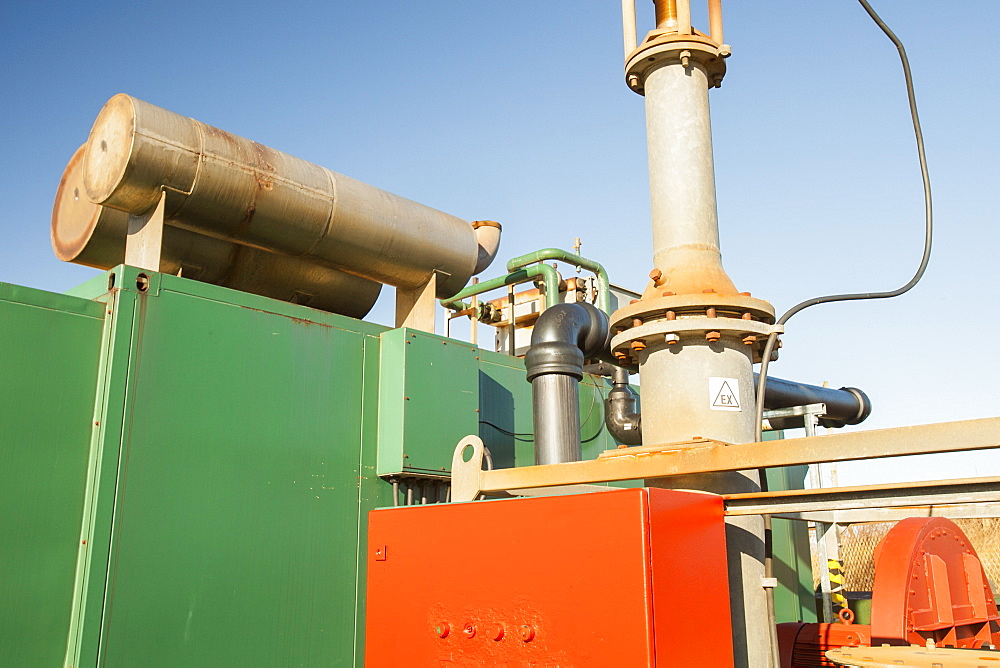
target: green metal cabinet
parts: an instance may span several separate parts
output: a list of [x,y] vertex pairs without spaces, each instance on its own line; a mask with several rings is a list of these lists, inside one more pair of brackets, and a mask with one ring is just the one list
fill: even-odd
[[89,456],[105,311],[101,303],[0,283],[0,484],[0,666],[61,666],[66,651],[78,558],[81,548],[81,524],[85,509]]
[[358,605],[359,501],[364,480],[361,465],[366,333],[344,328],[336,318],[297,318],[240,303],[212,299],[208,287],[162,275],[147,293],[121,293],[133,322],[111,548],[99,657],[103,665],[189,666],[234,664],[341,665],[351,664]]
[[[456,443],[467,434],[481,435],[497,468],[533,464],[531,389],[521,360],[432,334],[381,326],[176,277],[120,266],[61,296],[0,283],[0,395],[5,400],[0,415],[0,529],[5,540],[0,548],[0,666],[359,666],[363,664],[366,525],[369,510],[394,504],[392,486],[380,476],[447,476]],[[602,425],[607,380],[586,375],[579,388],[583,453],[589,459],[617,445]]]
[[379,475],[398,474],[427,474],[446,475],[450,472],[453,449],[462,438],[478,431],[480,400],[479,365],[481,351],[470,344],[401,327],[381,334],[381,357],[379,383],[378,470]]
[[386,328],[166,275],[119,267],[73,291],[77,296],[57,295],[4,285],[0,290],[0,334],[4,351],[0,384],[5,402],[0,467],[5,544],[0,550],[4,603],[0,627],[0,666],[82,666],[361,665],[363,641],[365,518],[371,508],[390,504],[389,486],[377,478],[379,337]]

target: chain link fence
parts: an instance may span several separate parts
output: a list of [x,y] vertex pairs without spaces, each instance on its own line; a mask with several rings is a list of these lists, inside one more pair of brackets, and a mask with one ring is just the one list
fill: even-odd
[[[845,590],[851,592],[871,592],[874,581],[874,560],[873,556],[875,548],[893,526],[895,522],[880,522],[878,523],[854,524],[843,527],[840,535],[841,557],[844,563]],[[1000,518],[955,519],[954,521],[967,536],[979,556],[995,596],[1000,596]],[[818,588],[818,575],[814,565],[814,583]]]

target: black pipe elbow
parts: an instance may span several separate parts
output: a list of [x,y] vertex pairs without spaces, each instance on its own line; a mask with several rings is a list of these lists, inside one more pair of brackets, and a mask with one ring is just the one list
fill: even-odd
[[628,384],[629,376],[628,371],[620,367],[615,367],[612,377],[612,387],[605,401],[605,424],[609,432],[618,442],[627,445],[634,446],[642,444],[641,421],[641,414],[638,404],[638,397]]
[[610,344],[610,330],[607,316],[593,305],[585,303],[564,303],[550,307],[540,315],[533,328],[530,347],[525,357],[528,382],[544,374],[563,374],[582,380],[584,359],[604,356]]

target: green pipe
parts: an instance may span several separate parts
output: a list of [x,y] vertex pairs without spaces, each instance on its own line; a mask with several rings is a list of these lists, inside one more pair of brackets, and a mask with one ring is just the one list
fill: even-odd
[[511,259],[507,264],[506,268],[510,272],[547,260],[557,260],[591,271],[598,277],[598,307],[610,316],[610,282],[605,268],[599,263],[562,249],[546,248]]
[[467,286],[462,290],[449,298],[440,300],[444,307],[454,310],[462,310],[470,306],[459,301],[506,285],[514,285],[524,283],[537,278],[542,278],[545,286],[545,293],[543,299],[542,310],[558,302],[559,286],[559,278],[555,269],[548,265],[540,264],[524,268],[519,268],[503,276],[498,277],[472,285]]

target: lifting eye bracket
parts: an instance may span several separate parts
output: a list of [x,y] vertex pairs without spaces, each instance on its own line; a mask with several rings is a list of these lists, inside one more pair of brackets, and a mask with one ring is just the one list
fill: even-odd
[[451,469],[452,475],[452,501],[472,501],[479,497],[481,492],[480,485],[480,474],[482,470],[485,452],[485,446],[481,438],[475,435],[469,435],[462,439],[455,448]]

